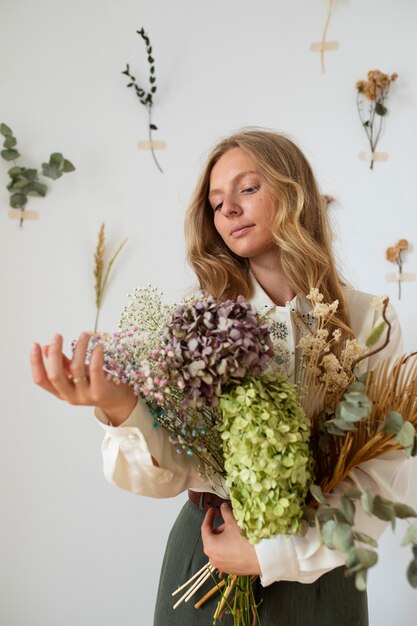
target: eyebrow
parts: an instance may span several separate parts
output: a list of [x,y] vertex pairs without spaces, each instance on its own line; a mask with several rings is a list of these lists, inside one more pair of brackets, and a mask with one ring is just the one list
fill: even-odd
[[[251,170],[252,171],[245,171],[238,174],[232,179],[232,182],[235,183],[242,179],[243,178],[247,175],[252,174],[260,174],[258,173],[260,172]],[[211,189],[208,195],[208,199],[209,198],[214,195],[221,193],[223,191],[220,189]]]

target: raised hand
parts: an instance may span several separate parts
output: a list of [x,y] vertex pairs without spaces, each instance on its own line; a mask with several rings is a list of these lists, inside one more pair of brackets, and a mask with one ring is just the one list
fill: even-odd
[[58,333],[54,337],[52,343],[43,347],[36,343],[32,347],[30,358],[32,377],[36,384],[56,397],[73,405],[97,406],[103,409],[109,417],[113,425],[117,426],[127,419],[136,404],[137,399],[129,385],[121,384],[117,385],[107,379],[103,369],[103,347],[98,344],[92,352],[90,364],[86,364],[87,349],[90,337],[89,333],[83,332],[76,344],[72,358],[68,358],[62,351],[63,339]]

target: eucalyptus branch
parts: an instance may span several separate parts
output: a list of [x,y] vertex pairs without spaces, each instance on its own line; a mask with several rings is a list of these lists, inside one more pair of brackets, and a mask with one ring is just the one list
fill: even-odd
[[130,81],[127,85],[128,88],[134,88],[136,94],[141,104],[147,108],[148,116],[148,134],[152,156],[157,167],[162,174],[163,171],[155,155],[153,144],[152,131],[157,130],[157,126],[152,121],[152,109],[154,102],[154,95],[157,91],[155,71],[155,61],[152,55],[152,48],[150,40],[147,34],[142,27],[140,31],[136,31],[142,39],[145,45],[147,54],[147,58],[149,66],[149,74],[148,79],[150,84],[149,91],[139,85],[135,78],[130,71],[130,65],[126,63],[126,69],[121,73],[128,77]]
[[[6,124],[0,123],[0,134],[4,137],[3,148],[1,155],[4,160],[9,162],[13,160],[14,166],[7,171],[10,179],[7,189],[10,193],[10,206],[14,209],[20,209],[22,213],[19,225],[22,228],[24,219],[23,216],[29,196],[45,197],[48,187],[39,178],[39,174],[37,169],[17,166],[15,160],[21,156],[16,147],[17,141],[12,131]],[[55,180],[61,177],[64,173],[68,173],[74,171],[75,167],[69,160],[65,159],[61,153],[52,153],[48,163],[42,163],[42,175]]]
[[[365,534],[354,530],[356,510],[356,504],[360,503],[362,510],[371,517],[375,517],[381,521],[390,522],[394,530],[397,519],[417,518],[417,512],[406,504],[395,502],[369,491],[363,492],[356,488],[349,489],[340,497],[340,506],[332,508],[328,499],[319,486],[313,485],[310,489],[312,496],[321,507],[316,510],[311,507],[306,507],[304,519],[311,526],[316,526],[322,542],[330,549],[345,553],[346,576],[354,575],[356,588],[361,591],[366,589],[366,579],[369,568],[376,564],[378,557],[376,550],[378,544],[375,539]],[[412,544],[413,558],[407,572],[408,580],[413,587],[417,587],[417,522],[410,524],[402,542],[403,546]],[[369,546],[364,549],[363,545]]]

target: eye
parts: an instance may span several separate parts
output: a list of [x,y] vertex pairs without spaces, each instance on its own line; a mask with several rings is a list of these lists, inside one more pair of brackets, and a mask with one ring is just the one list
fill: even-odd
[[221,202],[219,203],[212,208],[214,209],[212,210],[217,211],[221,209],[223,205],[223,202]]
[[258,191],[260,187],[256,185],[245,188],[245,189],[242,190],[242,193],[254,193]]

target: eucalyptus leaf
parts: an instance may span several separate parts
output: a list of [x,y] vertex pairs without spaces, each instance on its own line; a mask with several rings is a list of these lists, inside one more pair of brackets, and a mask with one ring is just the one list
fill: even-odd
[[42,173],[43,175],[52,179],[55,180],[62,176],[62,172],[56,166],[52,166],[46,163],[42,163]]
[[17,149],[12,148],[10,149],[6,149],[1,151],[1,155],[4,160],[9,161],[14,160],[21,156]]
[[417,543],[417,522],[415,522],[408,527],[401,544],[403,546],[407,545],[411,543]]
[[415,429],[413,424],[409,421],[405,421],[396,437],[397,441],[403,446],[406,453],[406,456],[410,456],[414,445]]
[[393,435],[397,435],[400,431],[402,427],[404,422],[403,417],[399,413],[394,411],[390,411],[386,416],[384,424],[384,428],[386,432]]
[[370,334],[367,338],[365,343],[366,347],[371,348],[372,348],[377,344],[383,333],[386,326],[386,325],[385,321],[383,321],[374,328],[373,329]]
[[364,393],[365,389],[365,386],[363,382],[359,381],[355,381],[355,382],[350,384],[347,389],[348,393],[353,392],[357,392]]
[[336,509],[328,507],[324,508],[322,508],[316,511],[316,516],[317,518],[322,524],[327,521],[331,519],[332,519],[333,521],[336,516]]
[[22,168],[18,166],[14,166],[8,170],[8,175],[12,178],[16,177],[17,176],[23,172],[24,168]]
[[332,536],[333,545],[335,549],[344,552],[348,551],[354,545],[353,536],[352,530],[350,524],[337,524]]
[[355,517],[355,506],[350,499],[348,499],[344,494],[341,498],[341,505],[343,513],[347,522],[351,525],[353,524]]
[[310,492],[314,499],[320,504],[328,506],[328,501],[327,499],[322,492],[320,486],[316,485],[311,485],[310,488]]
[[4,137],[8,137],[13,136],[12,130],[6,124],[2,123],[0,125],[0,132]]
[[7,136],[3,144],[3,146],[7,149],[13,148],[17,143],[16,139],[12,136]]
[[348,401],[339,403],[340,409],[339,417],[349,422],[355,422],[359,421],[368,415],[369,411],[368,408],[362,407],[360,405],[354,404]]
[[50,155],[49,164],[50,165],[62,170],[64,163],[64,158],[62,154],[60,153],[54,153]]
[[33,181],[28,183],[22,188],[22,192],[28,195],[38,196],[43,197],[46,195],[47,191],[47,186],[44,184],[40,182]]
[[411,561],[407,570],[407,577],[410,584],[413,588],[417,588],[417,559],[415,559]]
[[360,499],[361,496],[363,492],[359,489],[355,487],[352,487],[345,491],[343,495],[347,498],[356,499],[354,500]]
[[377,563],[378,559],[378,555],[375,551],[364,548],[354,548],[355,554],[358,560],[364,568],[368,569],[368,568],[373,566]]
[[370,516],[372,516],[374,511],[374,496],[372,493],[368,492],[364,492],[361,496],[361,505],[364,512]]
[[366,589],[366,578],[367,578],[365,570],[362,569],[355,573],[355,586],[357,590],[361,591],[365,591]]
[[401,503],[394,503],[394,510],[397,517],[401,519],[410,518],[416,518],[417,516],[417,512],[411,507],[405,504]]
[[22,208],[26,205],[27,201],[27,196],[23,193],[18,193],[12,194],[10,198],[10,206],[13,208]]
[[74,171],[75,171],[75,167],[69,160],[65,159],[64,160],[62,170],[64,173],[68,173]]
[[357,541],[370,545],[374,547],[378,547],[378,544],[376,540],[370,536],[365,533],[354,531],[353,534],[353,538]]
[[383,497],[378,494],[374,497],[373,508],[373,514],[380,519],[386,521],[391,521],[394,528],[395,522],[395,517],[394,504],[390,501]]
[[324,544],[328,547],[332,549],[335,547],[333,543],[333,538],[335,530],[337,526],[335,520],[329,520],[321,527],[321,534]]
[[36,169],[28,168],[22,168],[20,174],[28,181],[36,181],[38,178],[38,173]]

